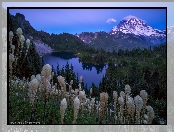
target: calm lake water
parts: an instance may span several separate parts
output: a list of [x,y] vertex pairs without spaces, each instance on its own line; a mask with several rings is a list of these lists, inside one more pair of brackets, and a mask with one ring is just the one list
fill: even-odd
[[80,62],[78,58],[74,56],[73,55],[72,53],[62,52],[52,52],[54,53],[44,55],[43,58],[45,64],[49,64],[54,67],[55,71],[57,68],[57,64],[59,64],[59,69],[63,69],[61,68],[66,65],[68,61],[68,64],[73,66],[74,67],[73,71],[77,74],[78,72],[78,78],[80,78],[80,76],[83,76],[84,85],[88,84],[87,85],[88,88],[91,88],[93,82],[96,86],[99,86],[99,84],[102,79],[102,78],[105,74],[106,70],[108,66],[109,65],[100,65],[88,64]]

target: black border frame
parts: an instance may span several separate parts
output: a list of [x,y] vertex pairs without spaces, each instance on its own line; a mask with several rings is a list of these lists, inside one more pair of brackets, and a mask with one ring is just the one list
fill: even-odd
[[[166,9],[166,49],[167,47],[167,7],[7,7],[7,125],[102,125],[100,124],[10,124],[9,121],[9,95],[8,97],[9,93],[9,82],[8,84],[9,80],[8,70],[9,64],[9,50],[8,52],[9,46],[9,40],[8,42],[9,38],[9,10],[12,9]],[[143,125],[141,124],[101,124],[104,125],[134,125],[138,126]],[[166,80],[167,78],[167,58],[166,59]],[[156,124],[142,124],[145,125],[145,126],[152,125],[156,125]],[[166,119],[166,124],[157,124],[158,125],[167,125],[167,121]],[[166,107],[166,113],[167,111],[167,106]],[[167,79],[166,81],[166,86],[167,84]],[[167,94],[167,89],[166,91],[166,96]],[[166,51],[166,55],[167,57],[167,52]],[[167,105],[167,103],[165,104]]]

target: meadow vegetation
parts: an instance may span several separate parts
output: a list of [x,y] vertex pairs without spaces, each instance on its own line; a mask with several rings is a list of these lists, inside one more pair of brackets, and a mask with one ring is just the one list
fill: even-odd
[[[90,90],[85,85],[84,87],[83,74],[79,79],[73,71],[73,66],[68,64],[60,70],[58,65],[56,70],[48,64],[45,64],[36,51],[33,42],[28,39],[25,39],[22,29],[18,28],[15,33],[13,26],[10,26],[8,51],[9,55],[8,80],[9,84],[8,91],[8,124],[22,122],[25,124],[26,121],[31,122],[38,122],[41,124],[165,124],[167,114],[166,111],[167,88],[166,79],[166,46],[165,44],[147,49],[142,49],[124,50],[126,51],[121,50],[110,52],[106,52],[102,50],[97,50],[93,58],[95,62],[108,64],[107,72],[98,87],[93,84]],[[81,61],[90,61],[93,51],[86,52],[90,49],[86,49],[86,51],[82,52]]]

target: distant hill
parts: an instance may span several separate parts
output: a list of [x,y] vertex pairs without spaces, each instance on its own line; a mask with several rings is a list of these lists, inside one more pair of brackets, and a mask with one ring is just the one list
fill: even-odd
[[36,47],[36,49],[40,55],[41,55],[52,52],[54,50],[64,51],[67,50],[72,51],[76,51],[82,49],[84,49],[86,46],[86,44],[81,40],[77,37],[73,35],[68,33],[58,34],[50,34],[41,30],[42,31],[38,31],[33,28],[30,24],[29,21],[26,20],[24,15],[19,13],[18,12],[15,16],[11,15],[10,14],[10,18],[11,18],[15,28],[16,29],[20,27],[23,31],[24,36],[25,36],[33,41]]

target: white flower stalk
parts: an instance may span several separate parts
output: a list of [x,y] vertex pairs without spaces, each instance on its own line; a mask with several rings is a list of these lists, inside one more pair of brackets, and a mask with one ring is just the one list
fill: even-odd
[[125,85],[125,93],[127,96],[131,93],[131,89],[129,85]]
[[148,120],[148,115],[146,114],[144,114],[144,119],[147,120]]
[[79,91],[83,90],[81,88],[81,83],[79,83],[78,87],[79,85]]
[[96,112],[98,115],[99,111],[100,103],[97,101],[96,102],[96,106],[95,104],[96,108]]
[[95,99],[96,98],[92,98],[91,103],[91,111],[93,114],[94,111]]
[[90,92],[90,97],[91,99],[92,91],[93,91],[91,87]]
[[30,39],[27,39],[26,42],[27,47],[27,51],[28,51],[30,44]]
[[54,73],[53,71],[51,76],[52,82],[52,87],[53,85],[53,81],[54,77]]
[[13,54],[14,54],[15,46],[16,45],[11,45],[12,53]]
[[148,114],[148,122],[147,120],[148,124],[151,124],[155,116],[153,108],[150,106],[146,106],[146,107]]
[[81,103],[84,103],[86,100],[86,96],[85,91],[80,91],[79,94],[79,99]]
[[138,95],[134,98],[134,100],[136,107],[136,123],[139,124],[140,124],[140,114],[141,110],[143,107],[143,102],[142,98]]
[[79,82],[82,83],[83,77],[81,75],[80,78]]
[[88,103],[88,110],[91,114],[91,104],[92,106],[91,102],[89,105]]
[[31,81],[32,80],[36,78],[35,75],[32,75],[31,77]]
[[52,89],[51,86],[50,82],[47,80],[47,84],[46,91],[47,94],[51,92]]
[[135,111],[135,105],[136,104],[132,103],[131,108],[131,115],[132,121],[135,117],[134,118]]
[[145,105],[146,107],[146,104],[148,99],[148,95],[146,91],[145,90],[141,90],[140,93],[140,95],[143,100],[144,107]]
[[143,108],[142,115],[144,115],[145,111],[148,98],[148,95],[146,91],[145,90],[141,90],[140,93],[140,95],[143,100]]
[[100,117],[100,123],[102,123],[102,120],[104,115],[105,101],[105,92],[101,92],[103,93],[100,93],[100,111],[99,109],[100,113],[99,115]]
[[52,76],[54,76],[54,72],[52,72]]
[[127,110],[127,114],[130,115],[131,115],[132,107],[131,109],[133,102],[133,98],[132,97],[128,97],[128,100],[126,102]]
[[123,100],[125,98],[125,94],[122,90],[120,93],[120,97],[123,97]]
[[63,124],[64,117],[65,111],[67,107],[67,102],[65,97],[61,102],[60,110],[61,118],[61,124]]
[[66,90],[66,85],[64,77],[60,76],[58,76],[58,80],[60,87],[61,85],[62,94],[62,98],[66,97],[65,96]]
[[142,108],[143,104],[143,102],[142,98],[138,95],[134,98],[134,101],[136,106],[136,110],[140,112]]
[[42,76],[44,76],[44,78],[46,78],[49,82],[51,78],[51,74],[52,68],[49,64],[47,64],[43,66],[41,73]]
[[21,51],[19,52],[22,52],[25,39],[25,38],[22,34],[19,39],[20,41],[21,47]]
[[117,97],[118,95],[116,91],[113,91],[113,99],[116,100],[117,100]]
[[71,87],[73,84],[73,80],[71,80],[70,83]]
[[63,87],[65,92],[66,92],[66,85],[64,77],[60,76],[57,77],[57,78],[60,86]]
[[11,43],[12,45],[12,41],[13,37],[14,36],[12,31],[10,31],[9,34],[9,40]]
[[39,74],[37,74],[36,76],[36,80],[37,79],[39,83],[39,87],[38,88],[40,92],[43,90],[42,87],[43,86],[42,83],[41,75]]
[[74,93],[77,97],[78,96],[79,90],[80,89],[75,89]]
[[143,120],[143,124],[148,124],[147,120]]
[[36,78],[40,84],[41,81],[41,76],[42,75],[38,74],[37,73]]
[[[117,109],[116,105],[117,101],[117,97],[118,95],[116,91],[113,91],[113,95],[114,103],[114,117],[116,117],[116,107]],[[115,121],[115,123],[116,123],[116,122]]]
[[72,88],[71,93],[72,94],[74,94],[74,90]]
[[39,84],[37,80],[38,79],[34,79],[29,83],[29,87],[28,96],[29,96],[31,105],[34,106],[34,102],[37,90]]
[[17,32],[17,34],[19,38],[20,38],[20,37],[23,33],[21,28],[20,27],[16,30]]
[[109,114],[108,109],[108,98],[109,96],[107,92],[105,94],[105,100],[106,110],[106,114],[108,118],[108,112]]
[[71,97],[71,93],[72,87],[73,86],[69,85],[69,93]]
[[118,99],[118,101],[120,105],[120,113],[122,117],[124,113],[124,100],[122,96],[121,95]]
[[134,119],[134,117],[135,107],[133,98],[129,96],[128,97],[128,98],[126,102],[126,111],[127,109],[126,114],[126,123],[129,123],[129,119],[132,118],[132,115]]
[[76,124],[76,121],[78,114],[80,103],[80,101],[77,96],[74,100],[74,119],[73,124]]

